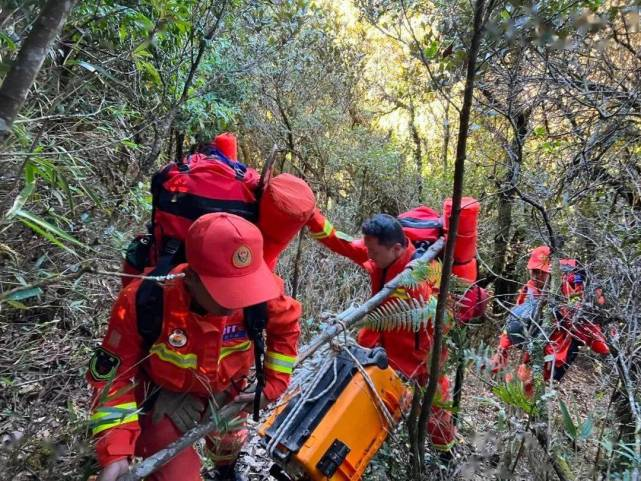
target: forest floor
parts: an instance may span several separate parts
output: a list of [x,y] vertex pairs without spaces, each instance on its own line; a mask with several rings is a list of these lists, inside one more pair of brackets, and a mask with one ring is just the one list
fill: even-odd
[[[491,391],[487,377],[480,375],[470,368],[467,373],[462,403],[455,468],[446,472],[438,468],[435,463],[429,464],[425,479],[431,481],[451,480],[484,481],[491,479],[510,479],[516,481],[535,481],[558,478],[551,472],[545,453],[535,439],[529,435],[525,436],[523,455],[511,474],[507,474],[503,465],[509,466],[508,471],[514,466],[513,456],[506,459],[506,439],[512,437],[512,452],[520,441],[521,437],[507,436],[507,431],[497,419],[508,417],[511,427],[524,425],[523,415],[516,412],[501,413],[503,407]],[[590,416],[595,419],[593,431],[598,432],[602,429],[609,398],[601,389],[601,363],[583,351],[565,377],[562,383],[557,385],[557,398],[564,401],[574,417],[583,420]],[[404,426],[400,425],[395,440],[387,442],[372,461],[363,479],[370,481],[398,481],[407,477],[405,473],[408,448],[405,444]],[[554,415],[555,444],[562,443],[560,449],[565,452],[565,457],[572,456],[573,466],[576,481],[592,479],[591,469],[594,465],[597,452],[597,442],[587,442],[574,449],[570,440],[562,435],[558,440],[558,430],[563,421]],[[244,449],[240,469],[253,481],[273,479],[266,475],[272,463],[260,443],[261,438],[254,434]]]
[[[21,317],[0,319],[0,336],[3,346],[0,350],[0,478],[21,481],[83,480],[97,471],[87,422],[90,393],[84,377],[88,361],[104,327],[108,307],[118,294],[119,286],[113,278],[97,277],[66,290],[48,289],[43,307],[21,310]],[[551,464],[531,434],[524,437],[525,415],[503,404],[492,391],[489,378],[469,367],[463,392],[456,469],[445,474],[431,463],[425,479],[429,481],[448,479],[481,481],[495,478],[500,466],[514,466],[514,460],[505,453],[516,453],[522,438],[526,446],[511,478],[519,481],[544,480]],[[606,384],[604,372],[610,361],[596,360],[583,350],[548,404],[552,416],[551,429],[554,451],[560,453],[572,468],[574,481],[591,480],[599,443],[594,440],[612,434],[607,412],[611,387]],[[300,275],[308,281],[299,296],[314,304],[301,324],[307,341],[321,328],[326,308],[348,305],[350,301],[368,297],[367,280],[350,264],[342,261],[326,262],[318,248],[307,251],[310,261]],[[362,478],[366,481],[407,480],[407,449],[403,424],[392,441],[385,443]],[[267,473],[271,464],[254,434],[244,450],[240,468],[255,481],[268,479]],[[591,435],[574,447],[565,434],[558,401],[563,399],[574,419],[583,422],[589,417],[593,420]],[[488,345],[494,345],[498,328],[488,321],[474,336],[474,344],[483,339]],[[317,367],[312,358],[295,371],[299,374]],[[323,285],[322,280],[333,283],[333,287]],[[95,299],[104,299],[98,306]]]

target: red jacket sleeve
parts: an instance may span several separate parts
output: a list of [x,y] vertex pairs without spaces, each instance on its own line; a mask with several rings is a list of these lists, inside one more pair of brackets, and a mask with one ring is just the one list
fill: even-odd
[[380,332],[375,331],[368,328],[363,328],[358,331],[357,337],[357,343],[363,347],[372,348],[380,344]]
[[263,392],[268,401],[275,401],[287,388],[296,359],[297,353],[297,345],[300,332],[299,322],[302,314],[301,304],[289,296],[281,295],[280,297],[268,302],[268,319],[266,329],[266,348],[264,365],[265,371],[265,386]]
[[90,362],[87,378],[93,389],[92,412],[90,423],[93,435],[97,437],[96,448],[97,458],[102,467],[117,460],[133,456],[135,443],[140,431],[138,420],[138,407],[136,401],[133,381],[137,373],[142,356],[142,341],[138,334],[135,313],[135,293],[139,282],[135,282],[123,290],[113,306],[107,332],[100,347],[96,351]]
[[518,294],[516,301],[516,305],[519,305],[524,303],[527,297],[528,287],[526,283],[521,289]]
[[355,240],[350,236],[342,232],[336,230],[328,219],[317,209],[307,223],[310,235],[314,239],[320,242],[334,252],[345,257],[362,266],[368,259],[368,255],[366,247],[359,240]]

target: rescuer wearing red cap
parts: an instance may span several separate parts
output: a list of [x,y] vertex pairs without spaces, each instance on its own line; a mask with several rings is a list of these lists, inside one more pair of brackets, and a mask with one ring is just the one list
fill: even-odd
[[[163,284],[163,311],[159,335],[151,346],[145,346],[137,324],[141,314],[136,312],[136,294],[141,281],[134,281],[121,292],[113,308],[106,335],[91,361],[87,378],[94,389],[91,427],[96,439],[97,458],[103,469],[99,481],[112,481],[128,471],[129,462],[134,455],[146,457],[165,447],[207,416],[208,409],[236,401],[245,403],[253,399],[253,394],[246,392],[248,372],[254,363],[254,354],[242,308],[266,302],[267,313],[263,403],[276,400],[286,389],[295,361],[301,311],[300,303],[283,294],[283,281],[270,271],[263,259],[263,238],[257,227],[240,217],[225,212],[201,216],[189,229],[186,240],[186,263],[175,267],[170,273],[185,276]],[[216,480],[243,480],[233,467],[247,434],[242,427],[230,432],[209,434],[207,441],[207,452],[216,461]],[[201,481],[201,462],[195,449],[187,448],[146,479],[160,481]]]

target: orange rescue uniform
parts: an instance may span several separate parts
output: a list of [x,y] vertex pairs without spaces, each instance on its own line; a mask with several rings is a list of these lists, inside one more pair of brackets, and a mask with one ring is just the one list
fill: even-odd
[[[433,343],[433,328],[431,324],[417,332],[399,329],[379,332],[363,327],[357,335],[357,340],[360,345],[371,348],[380,345],[386,350],[391,367],[407,378],[414,380],[422,386],[427,385],[428,375],[428,364]],[[372,296],[381,290],[385,284],[401,272],[412,259],[415,252],[414,246],[410,243],[401,256],[385,269],[380,269],[369,259],[367,250],[361,239],[355,240],[350,236],[335,229],[328,220],[317,209],[307,224],[311,237],[320,242],[334,252],[348,258],[366,270],[371,280]],[[450,412],[435,406],[430,417],[428,429],[433,444],[438,450],[448,451],[454,443],[455,429]],[[431,301],[436,307],[436,298],[432,296],[434,288],[429,282],[423,282],[414,288],[398,287],[384,303],[392,302],[397,299],[421,298],[426,301]],[[447,400],[449,395],[449,381],[444,375],[439,378],[439,393],[441,402]],[[444,346],[441,353],[441,367],[447,359],[447,351]]]
[[[145,348],[137,327],[136,306],[136,293],[141,281],[136,280],[123,289],[113,307],[107,332],[101,346],[102,356],[110,357],[108,364],[113,370],[99,375],[100,370],[92,365],[87,377],[94,389],[93,410],[91,421],[93,434],[98,436],[96,449],[99,463],[103,466],[138,453],[150,454],[138,441],[142,426],[151,424],[140,414],[150,386],[157,386],[171,391],[191,393],[204,399],[224,392],[227,403],[247,385],[247,377],[254,362],[253,344],[248,338],[241,309],[228,316],[217,316],[205,313],[199,314],[190,309],[192,300],[181,278],[163,285],[164,315],[160,336],[149,348]],[[295,362],[301,312],[301,306],[296,300],[283,294],[283,281],[276,277],[281,287],[281,296],[267,302],[268,312],[264,369],[265,379],[264,396],[271,401],[276,400],[286,389]],[[183,264],[173,269],[172,273],[183,272],[188,264]],[[98,362],[95,356],[91,363]]]

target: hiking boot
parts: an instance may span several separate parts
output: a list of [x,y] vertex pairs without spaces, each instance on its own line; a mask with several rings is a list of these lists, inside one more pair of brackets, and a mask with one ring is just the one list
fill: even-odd
[[236,470],[236,463],[232,463],[234,464],[224,465],[216,467],[212,474],[212,481],[248,481],[248,478]]
[[438,468],[443,476],[444,474],[449,480],[449,476],[453,474],[456,468],[456,457],[452,449],[446,451],[439,451],[437,456],[438,460]]

